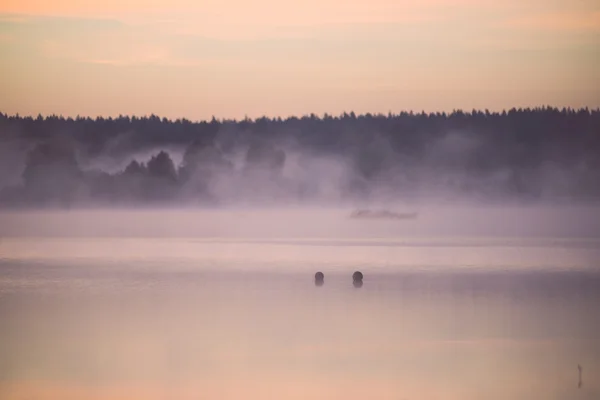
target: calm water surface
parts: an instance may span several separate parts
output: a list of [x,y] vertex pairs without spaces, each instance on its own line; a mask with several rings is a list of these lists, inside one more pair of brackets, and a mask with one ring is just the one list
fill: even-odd
[[[385,222],[353,223],[322,215],[318,229],[302,227],[307,215],[295,216],[299,230],[285,230],[292,222],[281,215],[260,222],[258,215],[203,215],[158,213],[139,215],[42,213],[35,215],[0,215],[0,399],[468,399],[600,399],[600,239],[582,223],[554,231],[535,232],[539,224],[510,225],[521,218],[509,213],[497,218],[511,228],[502,231],[464,224],[451,231],[452,217],[447,217],[441,229],[434,231],[425,219],[409,225],[391,225]],[[350,274],[359,268],[366,276],[361,289],[353,288]],[[312,278],[317,269],[325,273],[325,286],[315,287]],[[579,388],[578,364],[583,367],[582,384]]]

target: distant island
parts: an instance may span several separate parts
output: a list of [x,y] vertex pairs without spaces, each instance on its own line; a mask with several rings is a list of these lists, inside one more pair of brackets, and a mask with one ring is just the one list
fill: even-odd
[[355,219],[385,219],[400,220],[415,219],[418,217],[418,213],[414,212],[408,213],[402,213],[394,212],[386,210],[376,210],[363,209],[357,210],[351,213],[350,218]]

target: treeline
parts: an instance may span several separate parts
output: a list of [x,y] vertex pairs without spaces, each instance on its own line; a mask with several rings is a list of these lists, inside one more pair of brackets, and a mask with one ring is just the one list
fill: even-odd
[[600,200],[600,110],[543,108],[513,109],[501,112],[480,111],[443,113],[355,114],[252,119],[191,122],[185,119],[171,120],[153,115],[148,117],[86,118],[0,116],[0,201],[3,206],[24,206],[166,202],[219,203],[249,200],[284,201],[366,199],[384,196],[395,199],[441,196],[488,199],[502,198]]

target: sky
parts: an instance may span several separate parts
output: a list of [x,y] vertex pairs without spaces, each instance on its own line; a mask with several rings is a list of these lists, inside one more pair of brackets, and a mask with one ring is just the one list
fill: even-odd
[[172,0],[168,1],[146,0],[3,0],[0,5],[0,112],[25,115],[104,116],[156,114],[170,118],[198,119],[296,115],[350,112],[449,111],[456,109],[500,109],[543,105],[600,108],[600,2],[593,0],[312,0],[293,1],[277,0]]

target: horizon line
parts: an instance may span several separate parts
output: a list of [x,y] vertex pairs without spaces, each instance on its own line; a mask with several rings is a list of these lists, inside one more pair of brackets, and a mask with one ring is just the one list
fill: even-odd
[[336,115],[328,112],[318,113],[308,113],[283,116],[271,116],[263,115],[259,117],[229,118],[224,117],[220,118],[213,115],[211,119],[191,119],[183,116],[176,118],[170,118],[151,113],[141,115],[137,114],[99,115],[94,116],[90,115],[65,116],[61,114],[45,114],[39,113],[35,116],[31,114],[23,115],[19,113],[10,114],[0,111],[0,117],[6,119],[36,120],[59,119],[67,121],[88,120],[148,119],[157,118],[162,121],[173,122],[209,123],[214,122],[255,122],[266,119],[272,121],[285,121],[293,119],[313,119],[324,120],[329,118],[334,119],[339,119],[351,117],[356,118],[386,118],[410,115],[415,116],[421,115],[434,116],[449,116],[460,114],[471,116],[476,113],[493,116],[507,114],[513,112],[552,111],[595,114],[600,112],[600,107],[591,107],[587,106],[575,107],[565,106],[561,107],[548,105],[537,105],[539,106],[516,107],[497,109],[479,109],[475,108],[468,110],[457,108],[447,111],[403,110],[395,112],[391,111],[374,113],[366,112],[357,114],[353,111],[343,111]]

